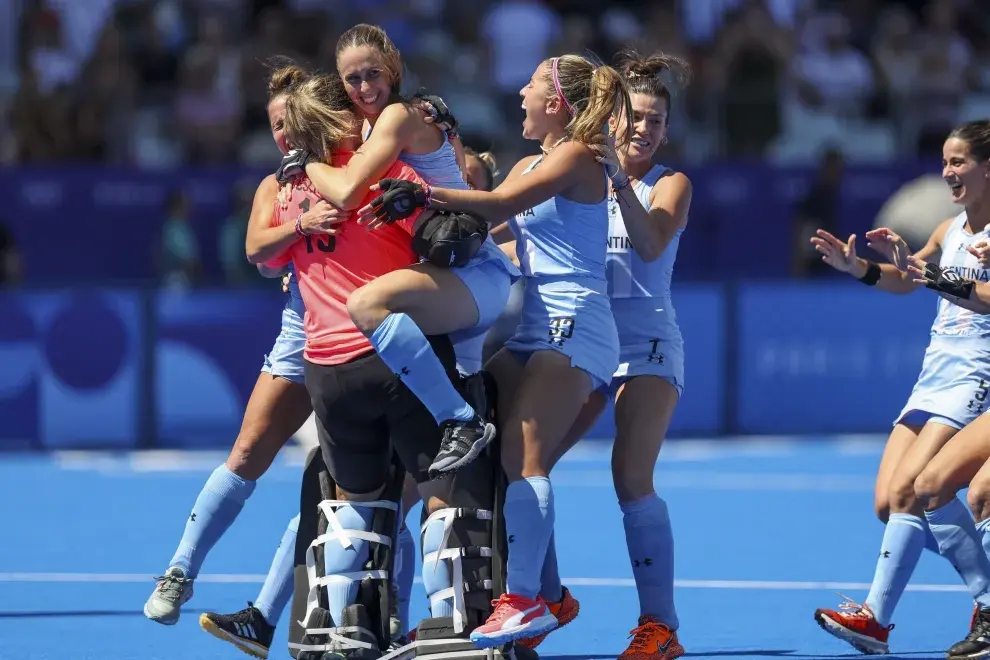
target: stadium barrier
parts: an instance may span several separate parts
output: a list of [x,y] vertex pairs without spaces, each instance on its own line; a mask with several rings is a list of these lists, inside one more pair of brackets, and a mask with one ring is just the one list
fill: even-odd
[[[31,289],[0,293],[0,449],[133,448],[228,448],[237,433],[242,413],[264,357],[277,335],[284,296],[275,290],[208,290],[185,292],[144,289]],[[919,371],[938,299],[929,291],[902,296],[885,295],[856,282],[744,283],[733,285],[689,284],[674,287],[674,302],[686,345],[686,390],[672,421],[671,436],[713,436],[748,434],[884,433],[903,405]],[[614,432],[609,409],[591,435],[607,439]]]

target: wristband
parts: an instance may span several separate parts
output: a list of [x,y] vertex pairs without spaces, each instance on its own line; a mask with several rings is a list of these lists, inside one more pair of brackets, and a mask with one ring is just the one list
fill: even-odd
[[302,229],[301,222],[301,218],[303,214],[299,214],[295,220],[294,229],[295,233],[301,238],[305,238],[307,236],[306,232]]
[[623,173],[623,178],[617,182],[613,179],[612,184],[613,191],[619,191],[629,186],[631,181],[629,176]]
[[858,278],[859,281],[869,286],[875,286],[881,278],[882,272],[880,266],[874,262],[868,261],[868,265],[866,273],[860,278]]

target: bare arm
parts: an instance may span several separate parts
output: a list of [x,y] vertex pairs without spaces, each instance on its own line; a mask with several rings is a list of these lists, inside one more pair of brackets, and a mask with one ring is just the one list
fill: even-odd
[[422,126],[422,119],[415,111],[400,104],[393,104],[385,109],[378,119],[370,136],[343,168],[334,168],[322,163],[309,163],[305,171],[319,193],[334,205],[344,210],[352,210],[358,207],[369,191],[370,186],[382,178],[409,143],[412,136]]
[[[846,272],[858,279],[862,279],[867,273],[870,262],[856,255],[855,243],[857,238],[853,234],[846,243],[820,228],[811,240],[817,251],[823,255],[823,261],[841,272]],[[887,292],[903,294],[912,292],[918,285],[909,271],[910,263],[905,263],[904,271],[891,264],[879,264],[880,278],[876,285],[880,289]],[[867,232],[867,238],[875,242],[874,249],[888,252],[886,256],[909,262],[909,256],[906,244],[889,229],[881,228]],[[924,260],[938,259],[941,252],[941,245],[950,221],[945,221],[933,233],[926,244],[914,257]],[[887,241],[881,240],[886,236],[892,240]]]
[[990,283],[985,283],[977,282],[969,299],[963,299],[941,292],[936,292],[940,296],[950,302],[960,307],[981,314],[990,314]]
[[[889,293],[903,294],[913,292],[919,285],[914,282],[914,278],[908,270],[901,270],[891,264],[881,264],[881,278],[876,287]],[[951,220],[946,220],[935,229],[925,246],[912,256],[924,261],[939,260],[941,253],[941,245]],[[860,278],[865,275],[868,263],[865,259],[857,258],[856,262],[850,272],[855,278]],[[872,232],[867,232],[868,239]]]
[[960,306],[982,314],[990,314],[990,283],[984,282],[977,282],[969,299],[967,300],[956,299],[949,296],[942,296]]
[[568,190],[581,183],[580,179],[582,160],[596,164],[593,153],[585,146],[571,141],[559,146],[541,163],[540,167],[530,171],[526,176],[509,177],[492,192],[467,190],[433,189],[432,197],[435,208],[461,211],[477,215],[496,225],[519,213]]
[[294,226],[288,223],[273,227],[272,222],[274,211],[274,205],[278,195],[278,185],[274,175],[269,175],[260,184],[255,195],[249,220],[245,246],[248,262],[257,265],[270,260],[283,252],[299,238],[294,230]]
[[652,262],[661,256],[678,230],[686,226],[693,192],[690,180],[683,173],[676,173],[662,178],[654,187],[650,197],[651,206],[648,210],[643,207],[631,186],[627,186],[616,193],[621,207],[623,220],[631,243],[638,256],[645,262]]
[[262,277],[269,278],[277,278],[281,276],[286,272],[285,268],[278,269],[268,266],[263,263],[258,263],[256,266],[259,273]]

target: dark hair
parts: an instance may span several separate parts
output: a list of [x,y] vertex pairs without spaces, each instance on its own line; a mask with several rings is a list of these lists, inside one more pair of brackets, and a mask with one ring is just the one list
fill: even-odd
[[495,180],[499,173],[494,155],[490,152],[485,152],[479,153],[469,147],[464,147],[465,157],[475,157],[483,164],[486,174],[486,186],[483,190],[490,191],[494,188]]
[[952,130],[947,139],[958,139],[967,143],[970,152],[978,162],[990,160],[990,120],[975,120],[958,126]]
[[286,94],[311,76],[310,72],[286,58],[275,58],[269,62],[269,67],[273,69],[268,82],[268,100],[269,104],[277,98]]
[[286,97],[285,131],[287,139],[295,146],[299,146],[329,162],[332,151],[340,141],[357,134],[358,130],[352,102],[339,75],[313,74],[290,89]]
[[620,70],[626,79],[630,94],[639,93],[666,100],[668,115],[668,123],[671,106],[671,84],[678,88],[684,88],[690,83],[691,75],[690,65],[684,59],[658,52],[644,58],[631,49],[620,54]]
[[378,51],[382,58],[382,63],[391,80],[391,90],[393,94],[398,94],[402,84],[402,64],[400,52],[384,30],[379,26],[367,24],[358,24],[342,34],[338,40],[335,51],[339,69],[339,56],[346,48],[368,46]]

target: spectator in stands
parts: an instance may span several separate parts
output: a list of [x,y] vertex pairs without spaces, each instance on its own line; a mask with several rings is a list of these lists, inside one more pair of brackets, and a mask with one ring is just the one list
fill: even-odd
[[1,223],[0,226],[0,287],[7,287],[18,283],[21,278],[21,263],[18,251],[12,235]]
[[775,24],[765,5],[758,0],[750,0],[728,16],[725,30],[719,35],[714,52],[707,65],[707,80],[720,107],[721,116],[719,122],[725,134],[726,154],[733,157],[761,155],[769,143],[781,131],[781,112],[780,101],[786,72],[793,49],[791,36]]
[[166,214],[162,231],[160,261],[159,259],[161,280],[165,286],[177,288],[188,288],[199,283],[202,274],[199,242],[189,222],[189,205],[187,195],[179,190],[169,196],[166,206]]
[[840,13],[823,13],[809,20],[805,27],[802,43],[805,51],[795,59],[792,74],[801,103],[808,110],[842,117],[859,118],[864,116],[874,93],[874,76],[871,64],[865,55],[851,45],[851,29],[848,19]]
[[231,195],[232,212],[220,227],[220,233],[218,242],[220,259],[227,285],[241,286],[264,282],[260,277],[256,267],[247,262],[245,251],[247,227],[256,184],[248,179],[234,184]]
[[821,254],[816,251],[809,240],[816,235],[816,229],[823,229],[835,235],[839,233],[839,207],[841,188],[844,175],[844,161],[842,153],[833,147],[825,151],[822,157],[817,175],[808,192],[801,197],[797,205],[794,220],[794,230],[795,242],[793,251],[792,272],[795,277],[803,278],[820,277],[834,270],[821,260]]

